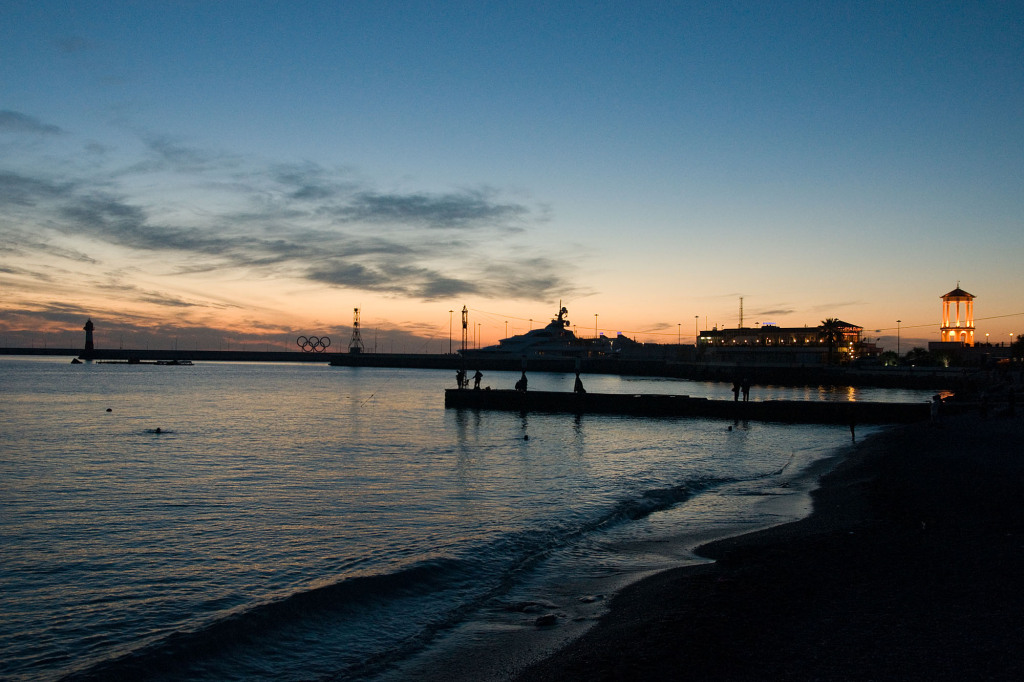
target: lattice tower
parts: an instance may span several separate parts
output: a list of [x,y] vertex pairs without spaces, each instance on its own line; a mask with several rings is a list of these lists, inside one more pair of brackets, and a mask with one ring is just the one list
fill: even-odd
[[349,345],[349,353],[361,353],[363,349],[363,344],[360,331],[360,308],[354,308],[353,333]]

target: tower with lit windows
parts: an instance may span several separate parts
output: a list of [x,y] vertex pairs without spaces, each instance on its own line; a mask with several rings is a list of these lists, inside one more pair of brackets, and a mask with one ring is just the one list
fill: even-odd
[[970,347],[974,346],[974,318],[973,301],[975,296],[961,289],[958,282],[955,289],[942,296],[942,315],[941,342],[958,342]]

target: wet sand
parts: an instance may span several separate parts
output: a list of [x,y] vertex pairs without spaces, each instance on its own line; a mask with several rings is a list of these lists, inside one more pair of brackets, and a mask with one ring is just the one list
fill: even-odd
[[551,657],[521,671],[517,680],[1011,680],[1024,679],[1024,418],[965,415],[944,418],[941,423],[900,426],[860,442],[847,459],[824,478],[814,497],[814,513],[804,520],[704,546],[698,552],[718,561],[661,573],[624,589],[595,628]]

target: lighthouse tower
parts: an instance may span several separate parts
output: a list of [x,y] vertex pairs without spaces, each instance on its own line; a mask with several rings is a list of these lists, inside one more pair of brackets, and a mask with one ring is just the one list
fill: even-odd
[[[941,342],[958,342],[970,347],[974,346],[974,318],[973,301],[975,296],[961,289],[958,282],[955,289],[942,296],[942,317]],[[961,304],[963,304],[963,317],[961,317]]]
[[93,338],[94,324],[89,318],[83,329],[86,333],[84,351],[89,352],[94,350],[94,342]]

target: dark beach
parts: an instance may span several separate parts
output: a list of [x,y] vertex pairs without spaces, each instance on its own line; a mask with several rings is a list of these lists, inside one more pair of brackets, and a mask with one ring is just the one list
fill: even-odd
[[589,632],[554,655],[520,672],[518,681],[667,679],[692,680],[1018,680],[1024,671],[1024,419],[1003,414],[944,416],[940,422],[895,427],[859,443],[846,460],[824,477],[814,496],[814,512],[808,519],[704,546],[698,552],[717,562],[665,572],[628,587],[614,599],[609,613]]

